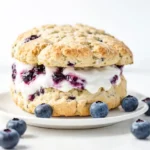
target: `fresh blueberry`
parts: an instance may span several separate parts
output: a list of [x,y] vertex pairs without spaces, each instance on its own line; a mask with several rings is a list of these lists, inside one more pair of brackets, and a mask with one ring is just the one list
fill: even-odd
[[26,122],[23,120],[16,118],[11,119],[13,120],[8,121],[7,126],[7,128],[13,129],[17,131],[21,137],[23,134],[24,134],[27,128]]
[[131,131],[134,136],[139,139],[146,139],[150,134],[150,122],[144,120],[138,119],[137,121],[133,123],[131,127]]
[[47,104],[43,103],[39,105],[35,108],[35,113],[36,117],[43,118],[50,118],[52,115],[53,111],[51,106]]
[[150,98],[149,97],[143,100],[146,104],[147,102],[147,104],[149,108],[147,112],[146,111],[145,115],[150,116]]
[[94,102],[91,106],[90,109],[90,113],[93,118],[103,118],[107,116],[109,111],[108,108],[108,106],[104,103],[100,101],[96,101],[98,102]]
[[129,96],[127,96],[122,100],[121,105],[125,112],[131,112],[137,109],[138,105],[138,101],[136,97],[128,95]]
[[6,129],[2,131],[0,131],[0,146],[4,148],[5,149],[12,149],[13,148],[18,144],[20,136],[19,135],[17,131],[13,129]]

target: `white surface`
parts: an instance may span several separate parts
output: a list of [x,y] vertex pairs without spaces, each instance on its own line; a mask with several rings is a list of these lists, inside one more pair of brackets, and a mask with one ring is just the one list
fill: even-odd
[[134,111],[129,113],[125,112],[122,110],[117,109],[109,111],[109,113],[107,117],[103,118],[99,118],[83,117],[58,117],[53,117],[48,119],[38,118],[31,114],[25,112],[16,106],[11,99],[9,93],[0,93],[0,112],[3,118],[4,117],[8,117],[9,119],[14,118],[18,118],[22,119],[26,121],[28,125],[32,125],[38,127],[60,129],[84,129],[102,127],[117,123],[119,122],[128,120],[139,116],[145,113],[148,109],[147,103],[140,101],[145,98],[145,96],[138,93],[129,91],[128,94],[137,97],[139,101],[139,105],[137,109]]
[[134,53],[135,60],[135,64],[132,68],[141,68],[150,69],[147,65],[150,64],[150,50],[149,38],[150,32],[150,0],[4,0],[0,2],[0,16],[1,20],[0,29],[0,39],[1,43],[0,64],[7,65],[10,61],[9,57],[11,45],[16,38],[18,34],[31,28],[38,25],[50,23],[57,23],[62,24],[67,23],[69,24],[80,23],[88,24],[100,28],[104,29],[117,37],[122,40],[131,48]]

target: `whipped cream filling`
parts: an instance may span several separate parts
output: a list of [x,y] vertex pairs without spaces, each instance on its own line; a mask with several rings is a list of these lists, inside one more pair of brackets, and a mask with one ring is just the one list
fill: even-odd
[[113,84],[117,85],[120,83],[121,79],[120,80],[121,69],[115,66],[108,66],[100,68],[88,68],[76,69],[72,67],[65,68],[49,67],[44,67],[44,71],[42,73],[38,73],[34,75],[32,75],[32,79],[29,75],[28,82],[26,81],[27,79],[23,77],[24,73],[27,76],[31,70],[36,70],[38,69],[33,69],[35,66],[22,63],[16,60],[14,61],[15,70],[13,66],[13,72],[15,72],[15,76],[13,79],[14,84],[16,92],[21,92],[24,97],[27,98],[41,89],[39,88],[49,88],[51,87],[59,90],[65,92],[67,92],[73,89],[78,89],[82,90],[85,89],[91,93],[95,93],[100,89],[98,88],[102,88],[107,91],[111,88]]

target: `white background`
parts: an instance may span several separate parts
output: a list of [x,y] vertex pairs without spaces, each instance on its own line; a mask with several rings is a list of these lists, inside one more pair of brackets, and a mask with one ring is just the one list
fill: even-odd
[[[18,34],[35,26],[51,23],[67,24],[82,23],[87,24],[104,29],[126,43],[130,47],[134,54],[135,64],[129,67],[134,73],[127,73],[126,77],[128,81],[128,88],[133,89],[150,96],[149,89],[150,81],[149,79],[150,73],[145,71],[150,71],[150,0],[0,0],[0,85],[0,92],[8,89],[9,82],[6,78],[10,75],[6,72],[9,67],[11,46]],[[31,127],[29,127],[26,136],[21,141],[16,150],[42,150],[45,146],[45,149],[70,150],[81,150],[101,149],[108,150],[112,149],[117,150],[139,150],[148,149],[150,146],[149,140],[141,141],[137,140],[131,135],[130,130],[131,120],[123,123],[101,129],[70,131],[40,129]],[[0,116],[0,129],[5,127],[6,122]]]
[[150,70],[150,22],[150,0],[4,0],[0,2],[0,43],[1,47],[0,52],[0,64],[8,66],[11,46],[13,42],[16,38],[18,34],[31,28],[39,25],[51,23],[57,23],[62,24],[69,23],[67,24],[81,23],[88,24],[100,28],[104,29],[108,32],[114,35],[118,38],[122,40],[130,47],[134,54],[135,65],[130,68],[138,68],[146,70]]

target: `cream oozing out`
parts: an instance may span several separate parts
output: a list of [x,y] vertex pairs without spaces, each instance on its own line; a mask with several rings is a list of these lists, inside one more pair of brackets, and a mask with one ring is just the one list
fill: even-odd
[[91,93],[96,93],[99,89],[100,88],[104,88],[104,90],[108,90],[112,87],[112,83],[118,85],[121,81],[120,77],[121,71],[118,67],[114,66],[108,66],[100,68],[92,68],[76,69],[72,67],[70,67],[64,68],[59,71],[58,72],[59,69],[55,67],[44,67],[44,73],[37,74],[32,76],[33,79],[29,82],[28,83],[24,82],[22,75],[23,72],[26,72],[27,76],[30,70],[33,70],[34,66],[25,64],[15,60],[15,63],[14,61],[16,71],[15,78],[13,81],[14,83],[15,89],[17,92],[21,92],[24,97],[28,99],[28,96],[33,94],[40,90],[41,86],[43,88],[49,88],[51,87],[59,90],[65,92],[67,92],[73,89],[78,89],[82,90],[85,89]]

